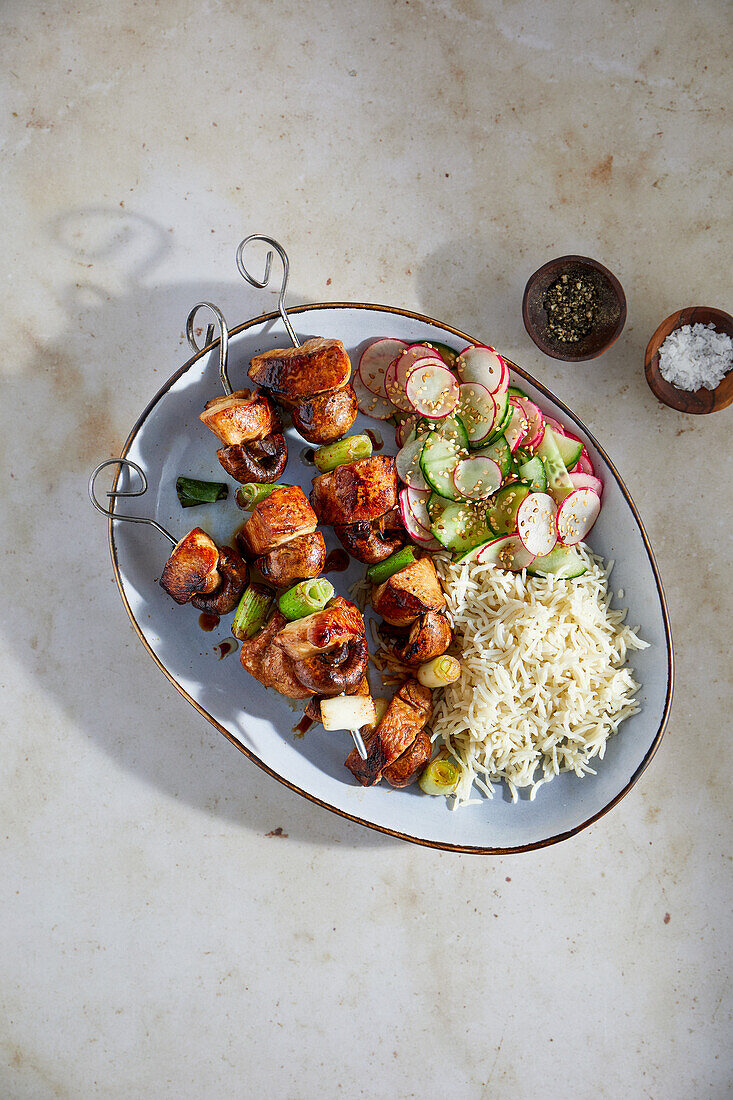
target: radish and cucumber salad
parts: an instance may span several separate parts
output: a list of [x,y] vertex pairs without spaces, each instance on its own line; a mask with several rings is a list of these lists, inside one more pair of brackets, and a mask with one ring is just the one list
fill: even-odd
[[427,550],[447,549],[460,559],[467,557],[505,569],[536,574],[556,573],[567,577],[578,576],[587,568],[573,547],[585,539],[600,512],[602,487],[582,442],[556,420],[548,416],[519,388],[512,385],[508,365],[495,348],[472,344],[458,353],[441,344],[411,344],[386,337],[367,346],[352,381],[360,411],[373,418],[396,421],[397,473],[405,487],[400,491],[400,508],[404,525],[413,541]]

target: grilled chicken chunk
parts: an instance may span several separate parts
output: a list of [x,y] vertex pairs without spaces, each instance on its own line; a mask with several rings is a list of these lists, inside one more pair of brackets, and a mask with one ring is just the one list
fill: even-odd
[[322,445],[336,441],[347,433],[355,421],[358,411],[355,393],[350,384],[342,388],[308,397],[292,409],[292,418],[294,427],[310,442]]
[[417,735],[412,743],[394,762],[383,769],[382,776],[391,786],[399,788],[405,787],[416,781],[423,768],[429,761],[432,753],[432,744],[427,733],[423,728]]
[[239,531],[251,555],[258,557],[300,536],[312,534],[317,528],[317,518],[301,488],[297,486],[287,486],[275,490],[256,505],[250,518]]
[[286,588],[300,580],[317,577],[323,569],[326,558],[326,547],[322,532],[315,532],[297,537],[257,559],[254,563],[267,581],[277,588]]
[[317,337],[309,340],[299,347],[272,350],[252,357],[248,374],[256,384],[294,403],[318,393],[341,388],[349,381],[351,374],[351,364],[342,341]]
[[357,606],[341,597],[336,597],[323,610],[289,623],[282,628],[273,640],[273,644],[281,649],[292,658],[300,660],[335,649],[364,634],[365,629],[363,617]]
[[159,583],[173,598],[179,604],[188,603],[194,595],[211,593],[220,585],[221,577],[217,567],[219,562],[219,549],[207,533],[197,526],[177,543],[163,569]]
[[395,646],[393,651],[395,656],[406,665],[418,666],[443,654],[451,644],[452,634],[450,625],[445,615],[440,612],[428,611],[416,618],[411,627],[407,638],[403,643]]
[[199,418],[220,440],[227,447],[262,438],[280,430],[281,426],[279,416],[266,395],[256,390],[243,389],[213,399],[207,403]]
[[242,641],[240,649],[240,658],[243,668],[266,687],[273,688],[285,696],[298,699],[309,698],[314,693],[300,682],[295,674],[293,660],[279,647],[272,644],[279,631],[286,625],[287,619],[277,610],[264,628],[252,639]]
[[397,477],[394,460],[391,456],[373,455],[368,458],[339,466],[314,478],[310,499],[319,522],[336,526],[341,526],[373,521],[393,509],[397,502]]
[[345,764],[362,786],[372,786],[379,782],[385,769],[395,762],[412,744],[432,715],[432,693],[415,679],[408,679],[392,699],[384,716],[367,742],[367,760],[362,760],[355,748],[348,756]]
[[419,616],[429,611],[441,611],[445,606],[445,598],[433,563],[430,558],[424,557],[410,564],[373,589],[371,596],[372,607],[389,624],[400,627],[408,626]]

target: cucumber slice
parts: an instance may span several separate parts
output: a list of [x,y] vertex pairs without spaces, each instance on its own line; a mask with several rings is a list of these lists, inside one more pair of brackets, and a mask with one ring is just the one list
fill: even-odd
[[463,553],[490,539],[493,534],[481,509],[477,509],[466,503],[460,504],[449,504],[431,527],[432,536],[444,547],[454,553]]
[[488,457],[494,460],[500,468],[503,477],[506,477],[512,466],[512,458],[510,450],[504,436],[500,436],[491,443],[472,453],[476,456]]
[[583,444],[573,438],[555,433],[555,440],[560,455],[567,471],[571,471],[577,463],[582,452]]
[[528,395],[524,391],[517,387],[513,386],[509,386],[508,391],[508,396],[522,397],[523,398],[528,399]]
[[420,465],[425,482],[434,491],[443,497],[455,501],[461,499],[452,479],[453,472],[458,462],[464,455],[464,449],[457,445],[448,438],[444,438],[439,432],[435,431],[429,434],[424,445],[420,459]]
[[434,422],[431,426],[442,438],[453,444],[459,449],[467,455],[469,446],[468,434],[461,418],[457,414],[453,414],[440,421]]
[[464,427],[470,444],[477,445],[487,438],[491,431],[496,418],[496,407],[493,397],[486,387],[476,383],[462,383],[459,388],[459,400],[457,410],[457,415]]
[[547,474],[547,488],[559,504],[573,489],[573,484],[559,450],[558,444],[559,436],[547,425],[544,434],[537,451],[538,456],[542,459]]
[[496,415],[495,424],[488,439],[489,443],[493,442],[498,436],[503,435],[506,428],[511,420],[513,409],[509,401],[509,397],[508,392],[493,394],[497,410]]
[[517,513],[520,506],[530,492],[529,486],[518,482],[503,487],[495,496],[492,505],[488,511],[488,520],[492,529],[499,535],[512,534],[517,530]]
[[537,575],[552,574],[569,578],[577,577],[587,572],[587,567],[578,554],[573,548],[556,546],[550,553],[542,557],[536,557],[527,570],[528,574]]
[[452,367],[459,353],[444,343],[437,341],[433,341],[431,345],[438,354],[442,357],[449,367]]
[[531,458],[518,468],[519,477],[524,481],[529,483],[530,490],[533,492],[545,492],[547,489],[547,475],[542,459],[536,456]]
[[427,511],[430,518],[431,524],[442,515],[445,510],[450,504],[450,500],[433,491],[427,501]]

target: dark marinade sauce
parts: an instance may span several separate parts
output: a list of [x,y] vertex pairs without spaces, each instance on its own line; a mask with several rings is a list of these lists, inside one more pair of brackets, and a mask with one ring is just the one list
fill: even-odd
[[372,429],[366,428],[362,434],[366,435],[371,440],[374,452],[380,451],[384,446],[384,441],[380,433]]
[[339,548],[335,548],[329,552],[326,558],[323,569],[323,573],[334,572],[342,572],[346,570],[350,563],[349,556],[345,550]]
[[220,643],[214,646],[214,651],[219,653],[218,659],[222,660],[237,649],[237,643],[235,639],[231,638],[226,638]]
[[203,612],[199,616],[198,622],[201,629],[207,632],[213,631],[219,624],[220,620],[219,615]]

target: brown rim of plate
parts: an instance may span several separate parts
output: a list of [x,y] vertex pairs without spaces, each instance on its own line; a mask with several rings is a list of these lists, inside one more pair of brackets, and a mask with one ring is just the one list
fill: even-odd
[[[108,525],[108,538],[115,579],[124,605],[136,633],[157,666],[185,699],[241,752],[270,776],[313,803],[348,820],[398,839],[439,850],[470,854],[500,856],[538,850],[571,838],[597,821],[620,802],[642,775],[658,748],[667,725],[673,693],[674,665],[671,631],[667,606],[661,579],[648,537],[635,505],[618,472],[602,448],[569,408],[523,369],[507,359],[510,367],[552,401],[585,433],[609,466],[637,522],[651,565],[660,601],[668,652],[667,687],[664,710],[658,730],[645,756],[624,788],[599,811],[572,829],[530,844],[501,848],[445,843],[417,837],[373,823],[336,807],[318,798],[281,776],[249,749],[211,715],[180,685],[163,664],[148,643],[128,603],[120,574],[112,518]],[[315,303],[287,309],[290,317],[319,309],[358,309],[390,313],[431,325],[462,339],[468,344],[479,342],[461,331],[427,316],[395,307],[376,304],[337,302],[333,303]],[[218,339],[201,350],[176,371],[158,391],[148,404],[129,433],[120,456],[124,458],[150,412],[171,387],[202,356],[218,345]],[[232,336],[269,321],[280,320],[279,312],[270,312],[245,322],[229,331]],[[120,473],[119,466],[112,487],[116,489]]]

